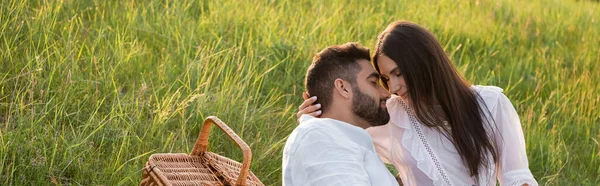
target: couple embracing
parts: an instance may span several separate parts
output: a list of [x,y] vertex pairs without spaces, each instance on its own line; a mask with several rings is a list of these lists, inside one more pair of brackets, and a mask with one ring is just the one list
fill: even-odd
[[423,27],[410,22],[401,21],[390,24],[378,37],[372,57],[368,49],[356,43],[349,43],[328,47],[315,55],[306,75],[304,101],[297,113],[299,124],[288,137],[283,153],[283,185],[288,186],[364,185],[383,186],[400,184],[390,172],[384,164],[392,164],[398,171],[398,175],[403,185],[496,185],[497,180],[501,185],[538,185],[528,167],[524,137],[519,118],[515,109],[499,87],[472,85],[458,73],[434,35]]

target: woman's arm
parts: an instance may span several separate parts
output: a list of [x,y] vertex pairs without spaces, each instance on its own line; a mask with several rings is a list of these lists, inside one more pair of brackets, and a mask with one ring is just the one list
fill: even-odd
[[499,93],[496,107],[491,111],[496,125],[494,137],[498,148],[499,157],[498,168],[498,180],[500,181],[500,185],[538,185],[537,181],[535,180],[528,167],[528,161],[526,153],[526,147],[524,135],[519,117],[514,107],[508,98],[500,92]]

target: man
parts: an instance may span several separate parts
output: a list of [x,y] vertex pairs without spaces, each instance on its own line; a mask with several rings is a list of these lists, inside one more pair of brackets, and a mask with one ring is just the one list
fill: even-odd
[[288,138],[283,153],[283,186],[296,186],[315,185],[319,186],[336,185],[350,186],[355,185],[373,185],[377,186],[398,185],[396,180],[387,169],[376,152],[371,137],[364,129],[373,126],[386,124],[390,119],[384,102],[391,96],[384,88],[379,85],[380,76],[370,64],[370,57],[369,50],[355,43],[348,43],[341,45],[328,47],[317,54],[307,72],[305,83],[308,94],[319,101],[322,112],[319,119],[308,115],[303,115],[299,118],[300,123]]

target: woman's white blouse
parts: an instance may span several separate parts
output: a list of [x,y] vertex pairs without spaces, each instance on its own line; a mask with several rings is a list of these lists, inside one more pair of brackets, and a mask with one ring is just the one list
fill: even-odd
[[468,185],[486,185],[495,186],[497,179],[501,185],[519,185],[528,184],[533,186],[538,185],[528,167],[524,137],[519,118],[516,111],[508,98],[503,93],[501,88],[489,86],[473,86],[472,89],[479,94],[490,112],[485,115],[492,118],[495,124],[493,128],[485,127],[498,147],[499,157],[499,163],[491,163],[489,169],[482,168],[479,177],[479,184],[470,176],[460,157],[452,143],[434,128],[427,127],[419,122],[401,98],[394,95],[387,103],[387,107],[390,114],[390,123],[383,126],[373,127],[366,129],[372,137],[377,151],[379,155],[385,163],[394,165],[398,170],[403,183],[410,186],[415,185],[457,185],[461,186]]

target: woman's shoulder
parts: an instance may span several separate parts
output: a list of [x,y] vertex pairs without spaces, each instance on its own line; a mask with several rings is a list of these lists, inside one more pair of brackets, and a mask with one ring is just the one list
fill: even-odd
[[502,94],[503,90],[502,88],[495,86],[478,85],[474,85],[470,88],[477,92],[481,94],[489,95],[493,95]]
[[495,86],[494,86],[473,85],[471,88],[478,94],[481,99],[489,109],[495,108],[498,104],[499,103],[506,101],[508,101],[508,98],[504,95],[503,90],[502,88]]

